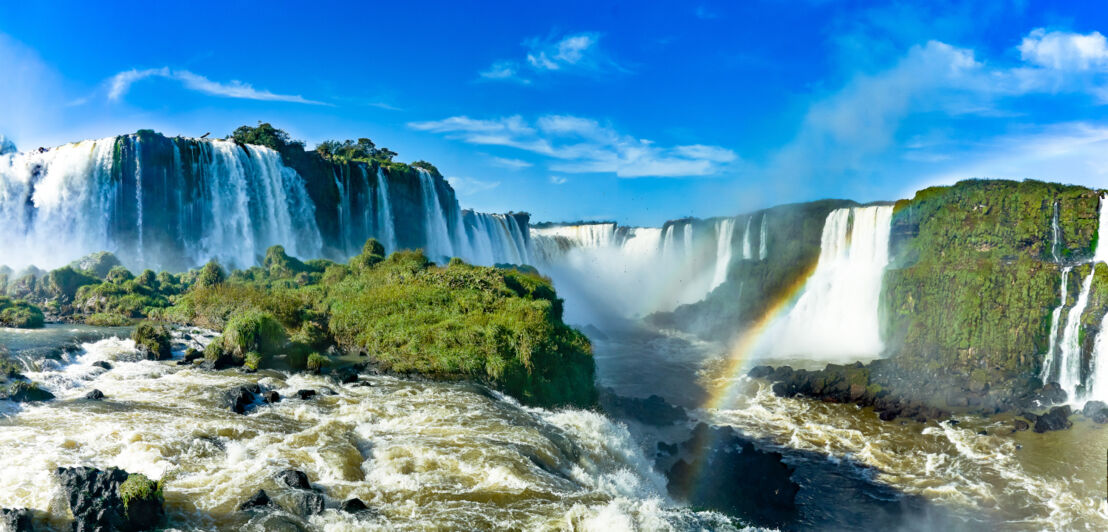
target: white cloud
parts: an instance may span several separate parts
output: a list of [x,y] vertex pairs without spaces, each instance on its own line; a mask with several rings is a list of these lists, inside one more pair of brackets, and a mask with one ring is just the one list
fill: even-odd
[[1057,70],[1072,71],[1102,70],[1108,67],[1108,41],[1099,31],[1086,34],[1058,31],[1047,32],[1044,28],[1037,28],[1024,38],[1018,49],[1023,60],[1038,66]]
[[727,165],[739,160],[735,153],[722,147],[701,145],[685,145],[662,147],[649,140],[635,138],[591,119],[566,115],[543,115],[532,124],[518,116],[484,120],[458,116],[436,121],[408,123],[413,129],[438,133],[472,144],[506,146],[542,155],[553,159],[550,168],[556,171],[571,173],[613,173],[620,177],[673,177],[716,175]]
[[494,189],[500,185],[500,181],[487,181],[464,177],[450,177],[446,179],[459,195],[467,196]]
[[532,163],[518,159],[495,157],[494,155],[491,159],[492,164],[496,166],[513,169],[520,169],[533,166]]
[[114,101],[125,95],[134,83],[151,78],[162,78],[180,82],[188,89],[214,96],[264,101],[276,101],[320,105],[330,105],[325,103],[306,99],[299,95],[276,94],[269,91],[256,89],[249,84],[235,80],[228,83],[220,83],[186,70],[172,70],[166,67],[151,69],[122,71],[108,80],[109,89],[108,98]]
[[557,185],[561,185],[567,183],[568,179],[564,177],[556,176],[550,176],[549,180],[553,184]]
[[508,59],[495,61],[489,68],[479,73],[481,79],[492,81],[512,81],[527,84],[531,83],[531,76],[555,72],[564,73],[591,74],[610,71],[626,72],[627,70],[618,64],[600,49],[599,43],[602,35],[596,32],[582,32],[559,37],[535,38],[526,39],[523,44],[528,51],[522,61]]

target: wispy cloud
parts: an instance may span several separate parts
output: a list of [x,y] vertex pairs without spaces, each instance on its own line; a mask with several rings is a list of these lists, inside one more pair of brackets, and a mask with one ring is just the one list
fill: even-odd
[[532,123],[517,115],[493,119],[475,119],[465,116],[456,116],[437,121],[415,122],[407,124],[413,129],[443,134],[450,138],[473,144],[511,147],[547,157],[552,160],[550,167],[554,171],[570,173],[612,173],[620,177],[678,177],[711,175],[719,173],[724,167],[737,161],[737,155],[730,150],[716,146],[698,145],[660,146],[650,140],[640,139],[619,132],[612,127],[591,119],[567,115],[543,115]]
[[1047,32],[1044,28],[1037,28],[1024,38],[1018,48],[1023,60],[1041,67],[1059,70],[1082,71],[1094,69],[1101,70],[1108,68],[1108,42],[1103,34],[1096,32],[1082,34],[1060,31]]
[[533,166],[532,163],[518,159],[497,157],[493,156],[490,160],[493,165],[505,168],[516,169],[520,169]]
[[599,47],[602,34],[595,32],[582,32],[543,38],[535,37],[524,40],[523,45],[527,50],[523,60],[513,60],[507,59],[495,61],[489,68],[479,73],[480,79],[490,81],[507,81],[530,84],[533,77],[552,73],[595,74],[606,72],[628,72]]
[[266,90],[255,89],[252,85],[236,80],[226,83],[217,82],[187,70],[173,70],[167,67],[141,70],[134,69],[118,73],[108,80],[108,99],[116,102],[128,92],[132,85],[140,81],[152,78],[161,78],[180,82],[185,88],[213,96],[250,100],[286,102],[319,105],[331,105],[324,102],[310,100],[298,95],[277,94]]
[[556,176],[550,176],[549,180],[553,184],[557,185],[561,185],[567,183],[568,179],[564,177]]
[[457,193],[460,195],[466,196],[494,189],[500,185],[500,181],[488,181],[465,177],[448,177],[447,180]]

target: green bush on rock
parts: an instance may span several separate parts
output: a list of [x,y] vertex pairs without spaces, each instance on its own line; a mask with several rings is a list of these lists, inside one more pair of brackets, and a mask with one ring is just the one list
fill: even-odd
[[223,332],[223,344],[226,352],[236,359],[243,360],[248,352],[255,352],[262,356],[269,357],[277,354],[287,345],[287,337],[283,327],[271,313],[261,311],[249,310],[232,316]]
[[156,326],[149,322],[143,322],[136,327],[132,334],[132,338],[135,342],[139,350],[144,353],[150,358],[154,360],[166,360],[172,358],[170,339],[170,332],[163,326]]
[[23,300],[14,300],[5,296],[0,296],[0,326],[6,327],[23,328],[40,328],[44,326],[45,322],[45,317],[42,311],[37,307]]

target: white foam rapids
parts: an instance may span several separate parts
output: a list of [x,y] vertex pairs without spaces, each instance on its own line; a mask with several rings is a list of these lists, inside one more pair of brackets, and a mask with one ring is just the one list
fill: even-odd
[[[136,359],[133,341],[113,338],[86,344],[69,362],[46,365],[28,375],[58,395],[56,401],[12,406],[0,419],[0,507],[27,507],[51,514],[50,526],[64,527],[66,508],[51,472],[61,466],[118,467],[164,480],[169,526],[180,529],[263,530],[263,518],[234,510],[257,489],[264,489],[280,504],[284,495],[272,477],[288,466],[302,470],[325,494],[331,508],[305,521],[285,515],[311,530],[386,529],[669,530],[730,528],[723,516],[684,509],[667,498],[664,478],[655,472],[625,427],[591,411],[527,409],[510,399],[464,384],[418,382],[390,377],[363,376],[363,385],[341,385],[321,377],[265,372],[246,374],[233,371],[213,372]],[[255,382],[282,395],[281,403],[256,407],[245,415],[234,414],[223,404],[222,393],[232,387]],[[350,497],[359,497],[379,513],[376,517],[358,519],[333,508]],[[334,390],[306,401],[294,398],[296,389]],[[90,401],[80,398],[93,387],[104,392],[106,400]],[[92,365],[99,360],[111,363],[110,371]]]

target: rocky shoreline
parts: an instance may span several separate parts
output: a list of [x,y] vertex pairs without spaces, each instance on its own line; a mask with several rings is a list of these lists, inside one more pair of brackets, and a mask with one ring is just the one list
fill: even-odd
[[1013,431],[1033,429],[1037,432],[1067,429],[1073,424],[1067,419],[1076,413],[1096,423],[1108,423],[1108,405],[1099,401],[1088,401],[1080,412],[1074,412],[1067,404],[1067,394],[1055,382],[1042,385],[1036,377],[1009,380],[1004,386],[992,386],[969,377],[937,370],[923,375],[902,366],[894,358],[847,365],[829,364],[822,370],[795,369],[788,366],[758,366],[747,372],[750,377],[770,383],[772,392],[779,397],[801,397],[832,403],[854,404],[873,409],[881,420],[910,419],[919,422],[948,420],[957,415],[993,416],[1000,414],[1014,414],[1020,417],[1013,422]]

